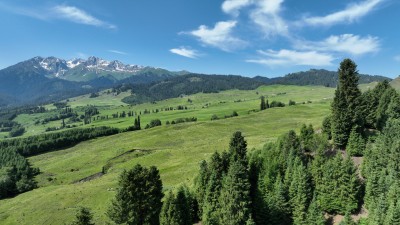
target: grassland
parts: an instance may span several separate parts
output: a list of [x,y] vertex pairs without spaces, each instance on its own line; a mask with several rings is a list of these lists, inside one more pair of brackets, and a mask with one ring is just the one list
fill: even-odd
[[[292,129],[298,131],[303,123],[311,124],[318,129],[323,118],[329,113],[330,103],[334,89],[321,87],[276,86],[263,87],[250,91],[231,90],[213,94],[199,94],[157,102],[133,106],[126,105],[120,102],[121,96],[110,96],[103,92],[96,103],[102,115],[131,110],[136,111],[159,109],[170,106],[186,105],[188,110],[163,111],[142,116],[142,126],[152,119],[158,118],[163,122],[163,126],[145,130],[124,133],[83,142],[71,148],[28,158],[34,167],[39,167],[42,172],[37,178],[39,188],[12,198],[0,201],[0,224],[64,224],[72,221],[78,206],[85,206],[93,209],[95,224],[107,224],[106,210],[114,194],[120,172],[138,163],[148,166],[154,165],[159,168],[165,191],[183,183],[191,185],[196,174],[200,161],[207,158],[215,151],[223,151],[227,148],[231,134],[237,130],[242,131],[248,143],[249,151],[260,148],[267,142],[275,140],[278,136]],[[269,101],[277,100],[287,103],[290,99],[302,104],[280,108],[274,108],[259,112],[249,112],[249,110],[258,109],[261,95],[267,96]],[[132,125],[132,118],[120,118],[94,122],[88,126],[106,125],[122,128]],[[95,103],[88,95],[69,100],[70,105],[74,108]],[[164,125],[166,121],[183,117],[197,117],[199,121],[173,125]],[[105,165],[109,167],[105,175],[87,182],[74,183],[81,179],[100,172]],[[237,110],[239,117],[210,121],[211,115],[215,114],[221,117]],[[21,115],[16,119],[21,122],[32,121],[35,115]],[[28,130],[35,130],[25,135],[40,133],[34,124],[26,125]]]

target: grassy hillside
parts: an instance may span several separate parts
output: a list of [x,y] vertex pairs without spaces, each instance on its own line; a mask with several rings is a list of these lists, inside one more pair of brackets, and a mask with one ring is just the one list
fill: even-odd
[[[206,159],[215,151],[221,151],[227,148],[231,134],[238,129],[244,133],[250,149],[259,148],[267,142],[274,140],[280,135],[291,129],[298,130],[303,123],[311,123],[318,129],[324,116],[329,113],[330,102],[334,89],[321,87],[277,86],[260,87],[256,90],[248,91],[233,90],[211,94],[199,94],[161,101],[154,104],[144,104],[133,107],[137,110],[152,109],[183,104],[188,105],[188,110],[178,110],[147,114],[142,117],[142,125],[154,118],[162,119],[163,126],[146,130],[124,133],[83,142],[71,148],[28,158],[34,167],[39,167],[42,172],[37,178],[39,188],[12,198],[0,201],[0,224],[62,224],[72,222],[77,206],[87,206],[93,210],[96,224],[105,224],[108,220],[105,213],[111,199],[114,195],[119,174],[124,169],[130,168],[137,163],[156,166],[160,169],[165,191],[181,183],[191,185],[201,160]],[[120,103],[121,96],[108,96],[105,91],[98,99],[92,99],[87,96],[70,99],[69,103],[74,108],[88,104],[98,104],[102,115],[132,107]],[[287,103],[289,99],[299,102],[313,102],[256,112],[248,113],[249,110],[258,109],[260,95],[268,96],[269,101],[278,100]],[[132,117],[95,122],[87,126],[108,125],[122,128],[132,124]],[[199,121],[174,125],[164,125],[166,120],[171,120],[181,117],[191,117],[196,116]],[[211,115],[216,114],[221,117],[229,114],[234,110],[239,113],[240,117],[210,121]],[[89,181],[79,183],[75,182],[100,172],[104,166],[108,169],[105,175]],[[21,115],[17,118],[20,123],[28,123],[35,115]],[[38,133],[36,126],[27,126],[30,131],[27,135]],[[192,99],[192,104],[188,104],[188,98]]]

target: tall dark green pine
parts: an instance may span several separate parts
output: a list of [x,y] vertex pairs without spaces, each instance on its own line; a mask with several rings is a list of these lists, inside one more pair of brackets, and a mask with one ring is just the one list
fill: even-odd
[[351,59],[346,59],[341,62],[340,67],[338,71],[339,77],[339,82],[332,105],[332,134],[335,145],[339,148],[344,148],[347,144],[351,129],[353,127],[357,125],[362,129],[364,125],[361,107],[361,92],[358,87],[358,75],[357,66]]
[[265,98],[264,96],[261,96],[260,110],[265,110],[266,109],[266,105]]
[[294,168],[292,180],[289,189],[290,202],[292,207],[293,221],[293,225],[307,225],[307,220],[306,218],[308,205],[310,201],[311,186],[310,183],[311,181],[307,169],[299,159],[295,161],[297,165]]
[[351,130],[351,132],[349,138],[348,145],[347,143],[346,152],[351,156],[362,156],[365,148],[366,143],[365,142],[362,136],[357,130],[355,127]]
[[219,203],[219,199],[221,188],[221,176],[218,175],[216,171],[213,170],[211,173],[204,198],[204,201],[202,209],[202,214],[201,218],[202,220],[202,224],[207,225],[218,225],[219,223],[219,211],[220,207]]
[[290,208],[285,196],[285,191],[283,183],[281,178],[280,175],[278,175],[275,182],[272,192],[268,193],[267,194],[266,198],[268,206],[269,216],[269,222],[270,224],[281,225],[291,224],[292,223],[290,215]]
[[77,213],[76,216],[75,221],[71,224],[74,225],[94,225],[93,221],[92,223],[93,216],[89,209],[84,207],[81,207]]
[[308,208],[307,215],[307,223],[305,224],[312,225],[324,225],[326,224],[326,220],[323,212],[318,205],[315,195],[314,196]]
[[160,224],[162,225],[169,224],[167,225],[172,224],[172,220],[174,212],[173,211],[173,206],[175,198],[175,196],[173,192],[171,191],[169,191],[166,195],[164,199],[163,205],[160,214]]
[[232,161],[240,161],[247,162],[246,154],[247,152],[247,143],[242,135],[243,134],[239,131],[235,131],[230,141],[229,148],[229,152],[231,156]]
[[241,162],[235,161],[230,165],[229,170],[224,180],[224,181],[219,200],[220,204],[220,211],[219,213],[220,217],[219,224],[225,224],[238,225],[245,224],[249,219],[251,214],[250,193],[250,185],[249,181],[248,172],[245,166]]
[[186,196],[184,188],[180,187],[175,196],[171,191],[168,195],[163,205],[160,215],[160,225],[183,225],[192,224],[191,216],[190,207],[187,196]]
[[124,223],[130,225],[142,225],[146,224],[151,225],[159,225],[159,215],[161,210],[162,204],[161,200],[163,196],[162,187],[162,183],[160,178],[158,169],[153,166],[149,168],[142,167],[142,166],[138,164],[130,170],[122,172],[119,181],[119,188],[115,197],[107,213],[110,219],[117,223]]
[[208,168],[207,162],[204,160],[203,160],[200,165],[199,173],[198,174],[195,180],[195,196],[198,203],[199,212],[197,212],[199,217],[201,217],[204,203],[204,196],[205,196],[210,174]]

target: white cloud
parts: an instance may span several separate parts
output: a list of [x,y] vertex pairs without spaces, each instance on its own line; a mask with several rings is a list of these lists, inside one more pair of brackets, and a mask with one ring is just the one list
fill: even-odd
[[[231,51],[234,49],[240,48],[246,45],[246,42],[240,39],[233,36],[232,33],[233,28],[236,26],[237,22],[232,20],[230,21],[225,21],[217,22],[214,28],[210,28],[204,25],[202,25],[196,30],[187,33],[198,38],[203,44],[214,47],[218,48],[225,51]],[[185,33],[187,32],[182,32]]]
[[347,34],[337,36],[333,35],[322,41],[318,42],[304,42],[296,45],[297,48],[306,50],[329,51],[345,53],[348,53],[352,55],[362,55],[367,53],[371,53],[379,51],[380,47],[380,42],[378,38],[373,36],[361,37],[359,35]]
[[299,51],[283,49],[279,51],[268,50],[266,51],[259,50],[258,53],[263,56],[263,58],[246,60],[246,62],[255,63],[270,66],[292,66],[296,65],[309,66],[331,66],[334,59],[332,55],[326,53],[322,53],[315,51]]
[[259,26],[264,34],[268,37],[274,35],[281,35],[285,36],[288,35],[288,26],[286,22],[280,15],[282,8],[282,4],[284,0],[260,0],[255,2],[256,8],[250,12],[250,17],[255,24]]
[[222,5],[221,7],[224,12],[231,15],[238,16],[239,12],[239,10],[251,4],[252,2],[252,0],[225,0]]
[[327,26],[333,25],[339,23],[345,23],[343,22],[351,23],[357,20],[366,15],[370,12],[379,4],[385,0],[366,0],[356,4],[351,4],[346,7],[346,9],[325,16],[317,17],[309,17],[304,19],[303,23],[310,25],[316,26],[320,25]]
[[56,16],[76,23],[95,26],[99,27],[103,27],[111,29],[115,29],[117,27],[116,26],[100,20],[96,18],[84,11],[80,9],[73,6],[60,5],[53,8],[53,11]]
[[182,47],[170,49],[169,51],[172,53],[182,56],[194,59],[200,56],[197,51],[192,49],[191,49],[181,46]]
[[1,3],[0,4],[0,9],[6,10],[12,13],[29,17],[46,21],[57,19],[62,19],[81,24],[107,28],[112,29],[118,28],[114,25],[96,18],[91,15],[83,10],[73,6],[59,5],[52,8],[36,8],[18,7]]
[[122,55],[128,55],[128,53],[122,51],[116,50],[108,50],[108,52],[109,52]]
[[398,55],[394,57],[394,60],[398,62],[400,62],[400,55]]

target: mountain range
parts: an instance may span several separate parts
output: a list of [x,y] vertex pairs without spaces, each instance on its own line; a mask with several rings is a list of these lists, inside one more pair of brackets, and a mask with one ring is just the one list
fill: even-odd
[[[247,88],[255,88],[261,85],[279,84],[302,85],[322,85],[332,87],[336,87],[338,78],[337,72],[312,69],[307,71],[289,74],[282,77],[270,78],[259,76],[252,78],[237,76],[227,76],[225,77],[191,73],[186,71],[173,72],[165,69],[146,66],[125,64],[117,60],[109,61],[93,56],[86,59],[78,59],[66,60],[53,57],[35,57],[0,70],[0,107],[31,103],[39,104],[63,99],[87,93],[94,92],[101,89],[113,87],[123,84],[135,85],[135,87],[144,90],[141,86],[142,83],[145,87],[156,86],[163,86],[167,87],[164,81],[166,80],[170,83],[181,88],[174,91],[174,95],[188,92],[207,90],[217,91],[229,89],[230,84],[232,89],[236,87]],[[360,75],[360,83],[368,83],[374,81],[379,81],[390,78],[380,76]],[[192,79],[206,81],[204,82],[197,82],[195,87]],[[158,95],[157,99],[163,98],[158,94],[152,93],[151,96]],[[212,85],[211,89],[208,87],[201,87],[201,85]],[[240,83],[251,84],[246,86],[240,85]],[[181,75],[186,75],[183,79]]]

